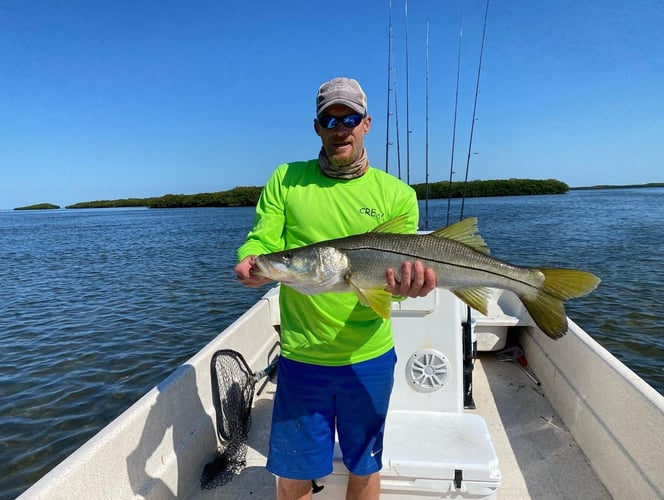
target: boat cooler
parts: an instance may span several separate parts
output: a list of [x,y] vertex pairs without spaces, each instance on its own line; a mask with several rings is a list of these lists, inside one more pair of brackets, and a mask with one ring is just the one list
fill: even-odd
[[[462,322],[466,320],[466,306],[450,293],[437,288],[425,298],[408,300],[395,304],[393,311],[394,338],[398,360],[395,369],[395,382],[386,425],[381,476],[381,499],[471,498],[478,500],[496,499],[501,478],[497,456],[485,421],[481,416],[463,411],[463,377]],[[336,445],[333,473],[316,481],[325,488],[313,496],[317,500],[345,498],[348,472],[341,459],[341,451]]]

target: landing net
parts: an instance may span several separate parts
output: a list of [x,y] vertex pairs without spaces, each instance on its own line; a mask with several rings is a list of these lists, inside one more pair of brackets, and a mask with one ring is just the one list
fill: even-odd
[[227,483],[246,466],[246,459],[247,449],[246,440],[251,424],[251,411],[256,377],[245,360],[240,353],[230,350],[221,350],[214,354],[211,363],[211,370],[213,390],[213,397],[216,414],[217,433],[221,444],[214,461],[205,466],[201,479],[201,488],[206,489],[212,489]]

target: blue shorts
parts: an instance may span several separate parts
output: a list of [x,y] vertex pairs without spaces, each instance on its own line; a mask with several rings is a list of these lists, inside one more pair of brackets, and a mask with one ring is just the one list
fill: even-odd
[[379,471],[382,466],[383,431],[393,384],[396,355],[393,349],[377,358],[351,365],[334,367],[314,365],[281,358],[278,363],[278,381],[274,404],[267,469],[274,474],[284,478],[309,480],[324,477],[332,472],[335,437],[335,423],[344,464],[354,475],[368,475]]

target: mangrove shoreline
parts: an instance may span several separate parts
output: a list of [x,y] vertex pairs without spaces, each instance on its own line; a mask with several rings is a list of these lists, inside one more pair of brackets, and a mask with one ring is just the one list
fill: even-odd
[[[611,189],[651,187],[664,187],[664,183],[655,183],[619,186],[615,185],[602,185],[571,188],[563,182],[553,179],[540,180],[530,179],[503,179],[499,180],[476,180],[465,183],[442,181],[427,184],[423,183],[411,185],[416,192],[418,199],[461,198],[508,196],[567,194],[570,190]],[[192,194],[167,194],[157,197],[89,201],[76,203],[65,207],[67,209],[113,208],[127,208],[134,207],[159,208],[229,207],[255,206],[262,191],[262,186],[239,186],[226,191]],[[57,209],[61,207],[47,202],[23,207],[18,207],[13,210],[33,210]]]

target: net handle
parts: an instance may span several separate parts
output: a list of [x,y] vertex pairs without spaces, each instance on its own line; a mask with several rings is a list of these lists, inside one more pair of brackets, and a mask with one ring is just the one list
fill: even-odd
[[[262,379],[266,377],[269,379],[273,374],[277,367],[278,359],[279,361],[279,356],[277,356],[272,363],[271,363],[265,368],[261,370],[253,375],[254,379],[254,384],[255,384]],[[256,395],[260,395],[267,384],[267,379],[256,392]]]

